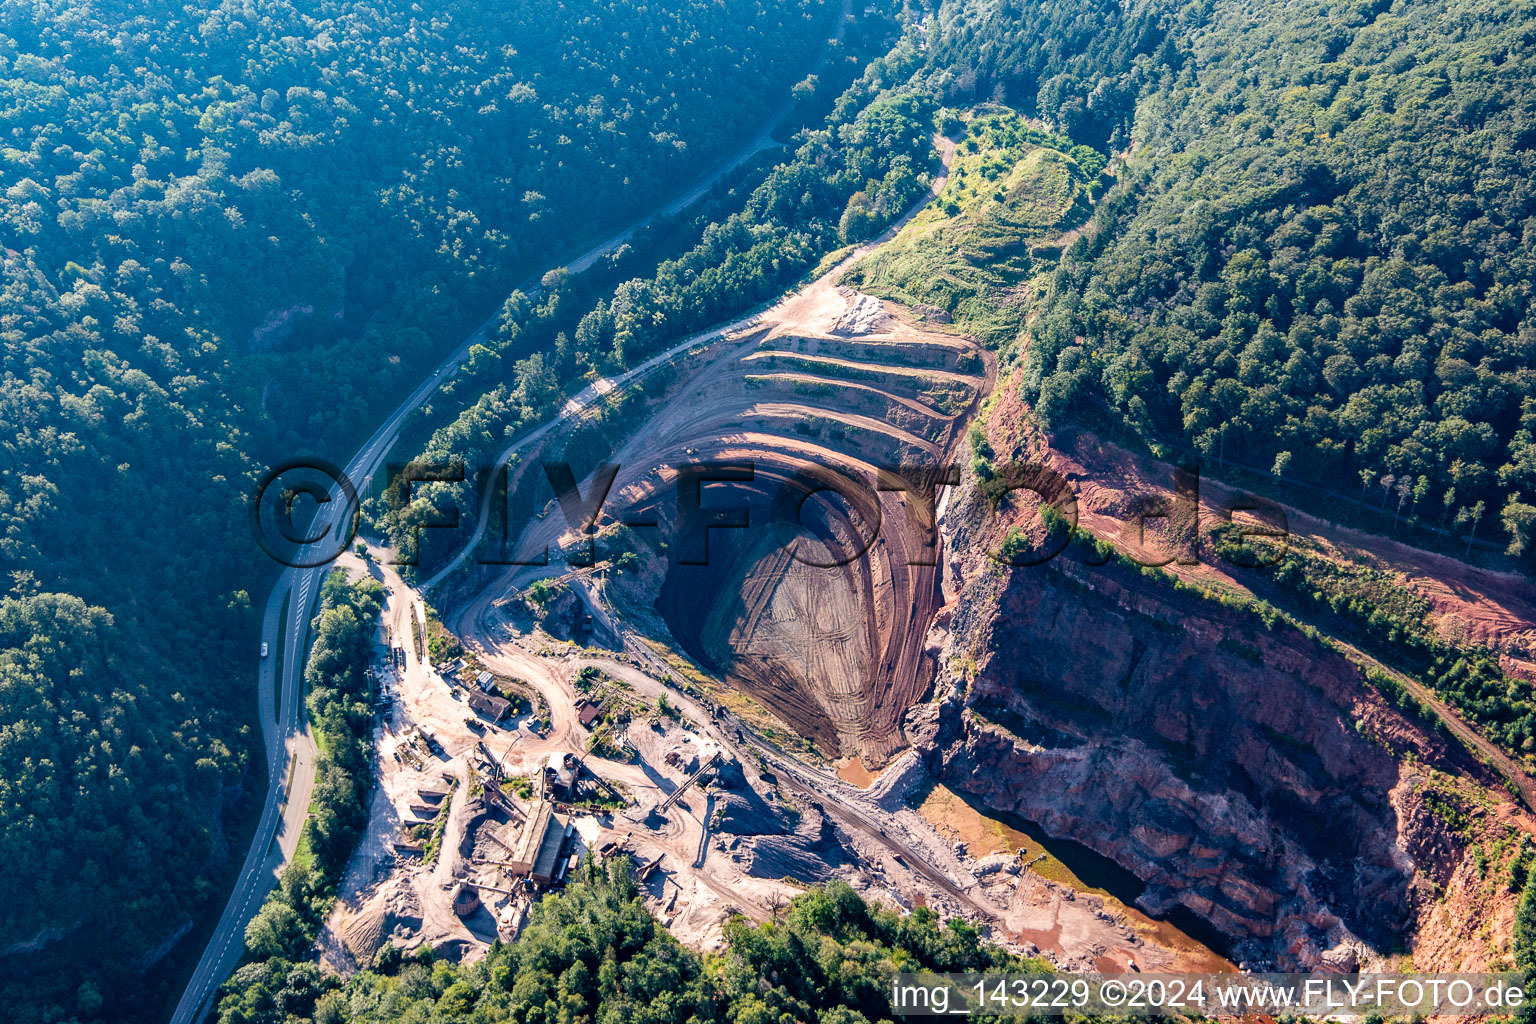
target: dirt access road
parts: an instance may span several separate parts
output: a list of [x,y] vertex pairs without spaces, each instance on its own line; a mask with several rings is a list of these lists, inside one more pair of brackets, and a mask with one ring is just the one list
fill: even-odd
[[[771,337],[815,330],[840,318],[849,304],[836,283],[852,264],[896,235],[903,226],[943,190],[956,148],[952,140],[936,137],[944,172],[936,177],[927,194],[880,237],[847,253],[837,264],[806,287],[791,294],[766,313],[687,339],[605,388],[591,388],[567,407],[560,417],[510,446],[502,455],[503,460],[533,444],[564,423],[580,416],[603,396],[641,372],[648,372],[705,341],[724,341],[727,346],[720,364],[747,356],[757,348],[757,336],[742,342],[740,332],[771,323]],[[551,567],[510,568],[466,603],[446,613],[446,625],[475,649],[488,665],[501,665],[543,687],[554,685],[546,669],[505,643],[501,624],[493,621],[493,604],[534,579],[559,573]],[[769,744],[753,748],[767,752],[809,798],[849,789],[842,799],[853,803],[853,791],[832,773],[817,772],[782,760]],[[990,915],[915,849],[903,847],[896,852],[910,855],[912,863],[928,867],[930,882],[980,916]],[[553,515],[530,523],[518,546],[531,549],[558,543],[568,528]],[[841,816],[847,826],[884,843],[893,842],[872,819],[884,813],[875,805],[859,808],[848,806]],[[638,468],[630,471],[643,477],[653,463],[638,454],[656,430],[650,424],[623,448],[635,457],[618,461]],[[653,679],[617,663],[603,666],[644,691],[676,697]],[[478,542],[488,521],[488,494],[478,520],[481,524],[463,551],[425,585],[427,589],[444,578]],[[555,708],[570,696],[556,690],[551,705],[553,720],[552,734],[569,743],[575,725]],[[713,738],[734,752],[740,748],[717,729],[710,730]],[[640,481],[621,478],[613,484],[617,492]]]
[[[1290,536],[1309,549],[1345,560],[1359,559],[1400,577],[1401,584],[1429,601],[1436,628],[1449,639],[1467,638],[1505,652],[1506,671],[1514,651],[1522,663],[1536,637],[1536,603],[1528,579],[1483,569],[1388,538],[1333,524],[1292,506],[1281,504]],[[1073,486],[1080,528],[1143,562],[1157,562],[1171,554],[1150,531],[1143,539],[1127,523],[1135,500],[1149,496],[1172,500],[1173,468],[1084,431],[1067,430],[1049,439],[1020,414],[1014,414],[1032,457],[1047,462]],[[1356,664],[1385,671],[1433,711],[1453,735],[1478,758],[1505,778],[1528,809],[1536,810],[1536,782],[1518,761],[1484,736],[1431,689],[1345,641],[1335,640]],[[1168,564],[1163,570],[1196,585],[1257,597],[1242,578],[1223,563],[1206,560],[1194,565]],[[1204,470],[1200,478],[1200,528],[1228,519],[1225,510],[1241,492]]]
[[[244,954],[243,931],[297,847],[313,787],[316,750],[311,736],[297,712],[308,626],[326,567],[285,571],[269,595],[264,612],[262,639],[272,652],[283,650],[280,682],[270,664],[258,664],[257,705],[268,769],[267,796],[237,881],[171,1016],[171,1024],[194,1024],[207,1016],[219,989]],[[772,144],[771,131],[792,110],[793,99],[786,99],[743,146],[676,199],[562,265],[576,274],[625,243],[645,224],[676,214],[699,199],[723,177]],[[397,438],[403,419],[457,371],[473,345],[484,341],[495,322],[494,315],[455,348],[392,413],[345,467],[353,481],[372,477]],[[338,486],[320,519],[336,529],[351,513]],[[850,0],[843,0],[831,38],[841,42],[852,7]],[[822,69],[833,47],[823,47],[809,73]],[[533,295],[539,288],[537,278],[524,283],[523,290]]]
[[[992,356],[968,339],[916,325],[878,301],[836,284],[844,269],[873,246],[857,248],[809,285],[746,324],[683,340],[672,352],[688,354],[675,383],[606,460],[618,466],[605,506],[612,517],[654,501],[672,484],[678,465],[702,459],[751,462],[755,478],[736,499],[752,503],[755,523],[784,487],[805,488],[830,476],[857,486],[849,510],[831,509],[842,538],[873,536],[866,557],[804,559],[806,570],[770,555],[771,565],[754,565],[752,550],[743,547],[717,567],[722,576],[678,581],[679,604],[664,612],[687,651],[729,643],[737,648],[730,683],[750,693],[803,734],[881,765],[902,748],[898,720],[925,687],[923,641],[940,598],[930,516],[901,493],[875,494],[876,467],[935,463],[960,443],[965,421],[991,386]],[[513,558],[529,561],[570,538],[564,513],[557,510],[528,522],[510,546]],[[600,399],[595,389],[558,419],[512,446],[521,455],[510,486],[536,479],[538,457],[530,452],[546,436],[557,446],[569,431],[554,432]],[[482,592],[487,600],[558,568],[509,569]],[[742,573],[753,581],[743,586],[740,622],[733,626],[736,605],[714,601],[718,586],[736,587]],[[482,498],[481,527],[495,520],[489,491]],[[459,570],[466,548],[432,580]],[[852,377],[824,369],[830,363],[855,368]],[[938,175],[929,195],[942,189],[946,176]],[[940,147],[945,161],[953,158],[947,139]]]
[[[786,756],[726,710],[708,708],[686,694],[665,686],[654,676],[626,662],[586,653],[575,660],[577,666],[593,666],[627,683],[650,701],[664,696],[687,715],[707,738],[739,761],[753,761],[759,757],[789,781],[791,789],[801,798],[821,805],[838,822],[908,860],[916,874],[923,876],[929,885],[949,895],[972,916],[996,922],[996,910],[977,901],[951,879],[959,865],[950,865],[947,873],[929,862],[934,852],[890,834],[878,821],[891,818],[872,798],[832,774]],[[577,726],[573,706],[576,692],[550,669],[549,662],[506,638],[506,627],[490,602],[477,601],[453,619],[462,639],[489,666],[532,682],[550,704],[552,727],[539,749],[581,750],[586,733]],[[648,659],[655,657],[646,645],[626,635],[625,651]],[[752,916],[765,917],[770,909],[760,905]],[[604,761],[604,771],[625,767]]]

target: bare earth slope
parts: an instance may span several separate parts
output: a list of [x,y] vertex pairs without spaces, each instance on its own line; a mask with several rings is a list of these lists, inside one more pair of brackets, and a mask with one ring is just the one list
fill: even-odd
[[[1137,876],[1140,906],[1157,915],[1182,906],[1219,930],[1234,961],[1290,970],[1353,962],[1386,967],[1393,949],[1408,949],[1418,969],[1480,969],[1508,964],[1515,892],[1509,866],[1530,844],[1536,824],[1496,775],[1433,717],[1396,706],[1367,682],[1358,654],[1203,594],[1248,594],[1226,566],[1209,561],[1144,573],[1075,544],[1043,565],[1014,568],[992,556],[1015,526],[1038,537],[1040,518],[1032,499],[993,507],[979,490],[968,486],[946,515],[950,577],[960,595],[945,648],[938,706],[920,712],[929,731],[919,744],[936,776],[980,805],[1036,822],[1050,835],[1082,843]],[[1140,500],[1171,497],[1172,467],[1148,467],[1089,438],[1039,438],[1012,388],[1004,385],[986,426],[992,448],[1051,465],[1073,484],[1082,531],[1147,562],[1163,548],[1125,525]],[[1225,490],[1207,480],[1201,496],[1219,503]]]

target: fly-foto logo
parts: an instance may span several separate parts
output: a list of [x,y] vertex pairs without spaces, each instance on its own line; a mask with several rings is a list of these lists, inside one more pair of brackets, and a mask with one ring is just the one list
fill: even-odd
[[[569,462],[540,462],[537,475],[501,465],[469,475],[463,461],[392,464],[387,471],[383,507],[409,511],[396,526],[398,564],[416,564],[424,531],[463,532],[457,497],[445,507],[419,500],[422,485],[455,485],[498,524],[474,553],[476,564],[548,565],[551,544],[573,534],[579,540],[564,556],[571,565],[592,565],[603,559],[598,532],[605,522],[660,531],[670,558],[681,565],[708,565],[716,531],[764,531],[797,562],[827,569],[867,557],[893,516],[911,542],[902,546],[906,565],[934,565],[937,560],[939,507],[945,490],[961,484],[959,465],[910,463],[879,467],[870,475],[824,466],[759,465],[750,460],[691,461],[639,470],[604,462],[580,478]],[[306,568],[330,563],[344,551],[358,532],[359,490],[343,471],[322,459],[293,459],[273,467],[259,481],[249,505],[253,532],[263,550],[285,565]],[[1008,514],[1015,525],[989,557],[1007,566],[1022,567],[1044,564],[1077,547],[1085,565],[1102,565],[1115,555],[1080,529],[1078,496],[1069,481],[1047,464],[1023,462],[994,467],[986,501],[992,515]],[[1145,567],[1199,564],[1202,539],[1199,468],[1190,464],[1174,469],[1171,493],[1138,497],[1122,515],[1118,556]],[[1277,564],[1287,553],[1288,523],[1283,508],[1267,498],[1239,494],[1214,511],[1215,525],[1225,532],[1216,558],[1249,568]],[[615,512],[613,496],[627,489],[633,497]]]

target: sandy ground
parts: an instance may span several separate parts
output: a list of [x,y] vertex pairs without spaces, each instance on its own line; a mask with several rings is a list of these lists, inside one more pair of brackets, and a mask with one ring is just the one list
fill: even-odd
[[[599,619],[624,638],[624,654],[633,664],[593,654],[540,655],[539,648],[559,650],[565,646],[517,635],[512,613],[518,591],[535,574],[511,572],[447,615],[448,624],[480,650],[487,664],[500,664],[550,689],[552,707],[571,695],[555,665],[568,662],[599,665],[650,698],[663,694],[744,763],[763,755],[792,796],[823,808],[855,863],[840,873],[870,898],[900,908],[929,905],[943,914],[964,914],[988,927],[993,937],[1028,952],[1040,951],[1062,965],[1085,969],[1122,967],[1134,961],[1145,970],[1219,966],[1225,963],[1189,938],[1108,898],[1023,868],[1018,849],[976,847],[955,828],[940,828],[917,810],[882,798],[876,791],[891,769],[876,771],[855,755],[834,765],[791,758],[752,743],[739,744],[724,723],[741,722],[663,688],[657,680],[669,667],[648,644],[628,634],[622,621],[602,605],[603,585],[589,573],[572,575]],[[794,893],[736,889],[728,901],[710,875],[711,855],[702,873],[679,872],[652,894],[663,917],[684,942],[712,946],[727,901],[752,917],[764,920],[774,901]],[[780,336],[792,340],[829,334],[853,312],[861,325],[890,334],[910,331],[895,309],[871,316],[866,298],[823,279],[786,305],[795,313],[795,330]],[[667,447],[669,437],[701,436],[699,402],[669,404],[633,436],[615,461],[623,465]],[[743,430],[717,439],[707,451],[718,458],[757,457],[767,448],[825,460],[855,459],[809,441],[756,430]],[[714,375],[740,377],[733,365],[759,352],[762,336],[755,336],[704,365],[697,377],[706,386]],[[534,523],[523,541],[531,549],[558,542],[562,527],[546,519]],[[664,471],[619,478],[615,490],[642,494]],[[629,832],[638,850],[645,838],[675,842],[693,835],[685,820],[683,836],[645,837]],[[557,716],[553,731],[558,735],[571,727]],[[931,339],[931,335],[913,330],[905,337]]]
[[[636,757],[628,764],[587,755],[585,765],[625,793],[631,805],[622,812],[574,818],[585,849],[617,842],[641,864],[661,859],[645,883],[650,906],[684,943],[715,948],[729,913],[769,921],[799,889],[789,883],[743,873],[739,837],[710,832],[718,791],[689,789],[664,816],[651,813],[684,779],[666,753],[700,743],[725,752],[758,794],[824,817],[842,852],[837,872],[870,898],[905,910],[920,905],[977,920],[998,940],[1073,968],[1100,968],[1136,962],[1146,970],[1205,961],[1204,952],[1098,895],[1027,869],[1016,848],[990,849],[954,819],[936,823],[903,800],[898,740],[867,751],[855,742],[837,766],[765,743],[734,711],[662,685],[676,658],[633,635],[606,604],[604,585],[589,572],[570,573],[566,581],[622,642],[622,653],[579,648],[528,629],[519,593],[532,579],[562,570],[509,570],[470,598],[443,609],[445,622],[486,667],[536,690],[550,709],[550,727],[539,735],[524,720],[485,735],[490,754],[511,775],[535,776],[553,753],[584,752],[587,734],[575,719],[576,672],[592,665],[622,683],[641,706],[665,694],[681,719],[657,721],[638,713],[626,732]],[[865,471],[885,444],[933,454],[948,451],[991,382],[993,361],[967,340],[916,325],[897,308],[836,284],[866,245],[763,316],[752,330],[728,335],[687,356],[682,399],[666,402],[612,458],[622,466],[609,506],[620,509],[668,482],[668,466],[695,456],[763,458]],[[337,940],[361,917],[389,907],[415,927],[401,942],[457,946],[458,956],[478,956],[490,936],[453,916],[450,903],[460,877],[510,884],[491,867],[458,857],[480,738],[463,725],[466,710],[443,680],[417,661],[407,639],[406,664],[393,680],[400,696],[391,719],[378,731],[380,782],[364,843],[349,867],[325,945],[341,967],[349,966]],[[455,779],[442,854],[430,868],[393,852],[401,821],[417,820],[422,779],[445,789],[444,772]],[[896,588],[888,567],[875,582],[895,594],[889,605],[858,606],[880,626],[876,642],[921,650],[937,609]],[[392,570],[373,565],[389,593],[385,622],[405,638],[420,601]],[[519,543],[524,552],[568,540],[562,518],[551,514],[528,525]],[[817,594],[772,586],[767,605],[797,616],[823,614]],[[868,716],[858,689],[843,683],[825,711],[844,723]],[[811,386],[839,396],[837,406],[753,391],[747,378],[780,388]],[[423,726],[442,744],[443,758],[393,757]],[[795,432],[794,422],[815,415],[844,429],[836,445]],[[908,516],[906,498],[893,492],[885,515]],[[869,678],[888,690],[890,662]],[[493,911],[526,897],[491,895]],[[918,610],[905,625],[892,615],[897,606]],[[895,699],[896,719],[918,695]],[[886,564],[905,564],[898,547]]]
[[[417,656],[410,620],[424,621],[419,598],[384,560],[388,553],[374,547],[367,564],[350,552],[342,558],[351,570],[366,572],[385,586],[386,600],[382,621],[390,636],[403,642],[404,666],[385,671],[385,689],[395,697],[395,705],[375,730],[377,786],[370,801],[368,826],[338,886],[339,898],[321,940],[328,961],[336,970],[354,968],[339,941],[360,914],[399,893],[404,882],[422,898],[423,925],[405,944],[427,943],[435,946],[452,941],[474,943],[476,938],[437,897],[446,881],[441,871],[452,868],[457,852],[449,851],[428,869],[417,859],[397,856],[395,842],[404,838],[401,826],[433,817],[419,810],[432,805],[421,793],[450,793],[450,824],[454,818],[454,806],[462,807],[466,778],[464,758],[481,738],[463,724],[468,711],[444,680]],[[441,743],[444,757],[433,756],[412,742],[417,729],[425,729]]]

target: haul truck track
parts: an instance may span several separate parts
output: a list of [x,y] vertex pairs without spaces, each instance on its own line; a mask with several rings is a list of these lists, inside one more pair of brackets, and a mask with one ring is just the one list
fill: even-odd
[[[702,461],[738,460],[752,464],[752,477],[731,492],[760,528],[710,540],[708,566],[670,562],[655,601],[686,653],[758,699],[829,754],[855,754],[878,766],[904,747],[899,719],[926,692],[934,667],[923,646],[933,616],[942,604],[931,481],[912,477],[894,485],[881,471],[913,465],[935,467],[958,451],[963,423],[991,388],[993,357],[971,341],[907,322],[899,310],[837,285],[838,277],[878,239],[766,313],[679,342],[661,356],[572,400],[562,417],[508,448],[523,456],[512,476],[514,489],[536,475],[528,466],[560,456],[561,427],[633,380],[688,352],[690,374],[607,460],[618,466],[603,522],[652,517],[662,537],[670,528],[677,465]],[[527,523],[506,552],[514,561],[531,561],[573,539],[559,510]],[[814,357],[821,375],[862,386],[812,388],[790,375],[765,385],[757,379],[764,364]],[[513,568],[490,580],[462,575],[453,581],[499,596],[548,571]],[[430,578],[430,587],[457,573],[493,518],[487,493],[470,544]],[[778,553],[787,506],[793,504],[803,528],[788,562]],[[936,387],[953,410],[942,415],[926,398]],[[939,139],[946,167],[954,146]]]
[[[298,709],[309,620],[327,567],[286,570],[268,596],[261,637],[271,653],[282,649],[281,682],[274,677],[275,652],[258,669],[257,708],[268,770],[267,793],[260,818],[234,888],[172,1015],[172,1024],[195,1024],[209,1014],[219,988],[243,955],[244,926],[254,916],[281,869],[293,856],[303,827],[314,782],[316,747]],[[580,273],[623,245],[647,224],[681,212],[757,153],[774,145],[771,132],[793,109],[793,99],[786,99],[741,148],[673,201],[563,264],[571,273]],[[352,480],[365,480],[372,476],[399,435],[403,420],[455,373],[473,345],[484,341],[496,321],[494,316],[461,342],[383,423],[345,467]],[[852,9],[851,0],[842,0],[830,46],[822,48],[809,73],[821,70],[833,45],[842,41]],[[338,487],[318,519],[335,530],[350,513]],[[538,290],[537,280],[529,280],[522,289],[532,294]],[[294,766],[291,786],[287,784],[290,761]],[[292,594],[284,613],[283,601]]]

